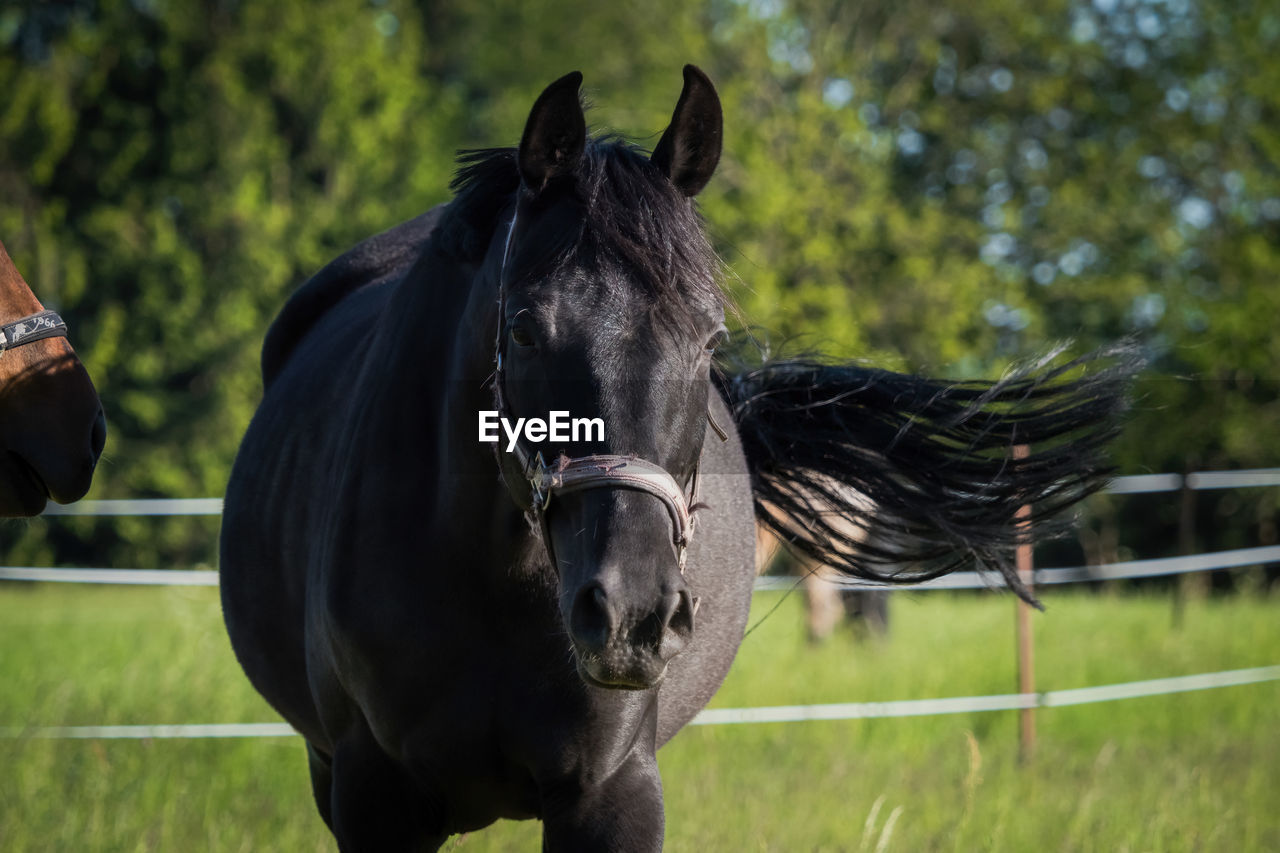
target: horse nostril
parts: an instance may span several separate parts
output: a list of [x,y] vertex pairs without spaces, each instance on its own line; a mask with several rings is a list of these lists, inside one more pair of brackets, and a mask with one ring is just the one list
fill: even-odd
[[687,588],[668,596],[665,602],[665,611],[662,615],[664,628],[658,650],[662,658],[669,659],[682,650],[692,636],[694,624],[694,605],[692,596]]
[[615,618],[608,596],[603,587],[597,584],[592,584],[580,590],[575,599],[570,618],[570,632],[577,643],[588,650],[598,651],[604,649],[615,627]]
[[679,591],[677,604],[668,621],[668,626],[671,630],[688,635],[692,633],[694,625],[695,605],[692,595],[688,589]]
[[93,463],[96,464],[101,455],[105,445],[107,429],[104,412],[99,409],[91,429],[90,442],[90,447]]

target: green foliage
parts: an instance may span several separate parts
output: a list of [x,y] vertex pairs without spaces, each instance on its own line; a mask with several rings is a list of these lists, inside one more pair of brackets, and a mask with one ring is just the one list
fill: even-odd
[[[353,17],[348,3],[247,4],[234,15],[220,6],[161,8],[121,2],[75,16],[26,55],[7,52],[0,66],[0,89],[19,93],[0,107],[0,127],[12,128],[0,149],[0,185],[15,187],[0,206],[0,232],[37,292],[66,313],[78,351],[92,372],[109,415],[111,438],[93,494],[146,497],[221,494],[236,447],[261,392],[256,360],[267,324],[293,287],[353,242],[446,198],[457,103],[420,74],[425,37],[411,7],[397,9],[399,27],[387,26],[388,9],[368,8]],[[165,525],[129,518],[94,530],[97,560],[146,566],[213,558],[207,531],[189,522]],[[75,548],[66,524],[36,529],[14,548],[16,559],[37,557],[56,546]]]
[[[37,292],[69,316],[74,341],[102,391],[112,432],[94,497],[217,495],[261,389],[255,364],[263,332],[290,290],[347,246],[445,199],[454,149],[514,142],[538,89],[572,67],[584,70],[598,126],[652,139],[671,113],[682,62],[697,61],[718,82],[726,113],[726,157],[702,200],[710,229],[732,270],[729,286],[744,320],[774,343],[961,376],[989,375],[1065,336],[1083,349],[1132,332],[1147,342],[1158,377],[1143,387],[1134,429],[1118,451],[1126,471],[1273,465],[1280,410],[1269,390],[1280,348],[1272,329],[1280,292],[1270,281],[1280,267],[1280,17],[1267,3],[1212,0],[1141,4],[985,0],[947,9],[919,0],[836,3],[795,0],[575,4],[573,0],[489,3],[330,0],[46,3],[23,0],[0,11],[0,236]],[[0,523],[8,561],[67,560],[147,567],[214,560],[204,523],[139,521]]]

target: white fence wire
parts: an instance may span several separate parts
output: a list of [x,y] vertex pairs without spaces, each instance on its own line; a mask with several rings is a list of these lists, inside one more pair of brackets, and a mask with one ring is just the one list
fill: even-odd
[[[1141,494],[1177,491],[1184,487],[1194,490],[1207,490],[1280,486],[1280,468],[1268,468],[1192,473],[1185,475],[1173,473],[1133,475],[1115,477],[1102,492],[1111,494]],[[216,516],[221,514],[223,501],[219,498],[193,498],[189,499],[154,499],[88,500],[65,506],[50,504],[42,514],[50,516]]]
[[223,501],[219,498],[196,498],[192,499],[134,499],[112,500],[87,500],[64,506],[49,504],[42,514],[48,516],[218,516],[222,513]]
[[[1280,665],[1046,692],[861,703],[843,703],[703,710],[690,725],[716,725],[906,717],[1056,707],[1236,686],[1280,680]],[[1257,565],[1280,561],[1280,545],[1083,567],[1038,569],[1033,576],[1036,586],[1156,576]],[[292,737],[297,733],[286,723],[233,723],[153,725],[0,727],[0,738],[71,739],[168,739]],[[0,580],[150,585],[217,586],[217,571],[84,568],[0,567]],[[1106,491],[1113,494],[1131,494],[1280,485],[1280,468],[1235,471],[1140,475],[1115,478]],[[46,515],[111,516],[217,516],[223,508],[220,498],[84,501],[68,507],[50,506]],[[988,577],[976,572],[963,572],[922,583],[890,586],[859,581],[830,581],[840,587],[859,589],[970,589],[991,587]],[[796,578],[770,577],[757,579],[756,591],[793,589]]]
[[[1280,562],[1280,546],[1256,547],[1175,557],[1139,560],[1093,566],[1036,569],[1032,580],[1036,586],[1137,578],[1226,569]],[[0,580],[102,584],[183,586],[218,586],[218,572],[211,570],[163,570],[141,569],[15,567],[0,567]],[[825,580],[831,584],[845,589],[924,590],[993,589],[995,577],[970,570],[915,584],[886,584],[855,580]],[[755,583],[755,591],[782,591],[794,588],[799,581],[794,577],[759,577]]]
[[[1037,569],[1032,580],[1036,586],[1146,577],[1242,567],[1280,561],[1280,545],[1080,567]],[[0,566],[0,580],[135,585],[218,586],[216,570],[174,570]],[[1280,486],[1280,468],[1269,468],[1180,474],[1148,474],[1115,477],[1105,491],[1112,494],[1141,494],[1177,491],[1184,487],[1194,490]],[[64,516],[218,516],[222,510],[222,500],[217,498],[185,499],[91,500],[63,507],[50,504],[44,515]],[[961,572],[918,584],[888,585],[850,579],[827,581],[847,589],[894,589],[898,590],[979,589],[992,587],[990,576],[975,572]],[[796,586],[795,578],[767,577],[756,580],[755,591],[786,590]]]
[[[759,724],[927,716],[977,712],[1060,707],[1246,685],[1280,680],[1280,665],[1045,692],[862,703],[842,703],[741,708],[707,709],[698,714],[689,725]],[[231,723],[223,724],[0,727],[0,739],[188,739],[293,737],[297,732],[286,723]]]

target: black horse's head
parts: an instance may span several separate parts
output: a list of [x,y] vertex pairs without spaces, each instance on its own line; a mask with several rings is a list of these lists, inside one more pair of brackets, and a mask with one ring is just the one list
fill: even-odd
[[[710,179],[721,151],[721,111],[713,85],[699,69],[687,66],[684,88],[670,125],[651,156],[616,138],[588,138],[579,96],[580,74],[572,73],[550,85],[535,102],[514,161],[520,178],[515,203],[499,220],[489,251],[500,281],[501,309],[495,347],[502,357],[496,374],[502,417],[550,420],[557,411],[566,424],[561,437],[524,433],[520,443],[531,458],[540,454],[548,471],[586,457],[637,458],[665,471],[687,505],[707,427],[712,352],[723,332],[724,313],[715,260],[692,200]],[[504,434],[499,445],[499,465],[516,501],[536,516],[558,578],[560,610],[583,679],[598,686],[644,689],[660,682],[668,661],[689,643],[697,606],[684,576],[676,510],[655,492],[629,487],[620,479],[551,493],[545,507]]]

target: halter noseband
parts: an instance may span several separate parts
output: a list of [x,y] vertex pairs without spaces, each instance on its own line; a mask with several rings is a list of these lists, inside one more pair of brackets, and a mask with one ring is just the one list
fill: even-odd
[[[561,454],[555,461],[547,462],[541,453],[531,454],[521,441],[517,439],[512,450],[528,488],[527,495],[513,487],[504,474],[500,448],[494,444],[500,475],[519,504],[524,508],[532,526],[540,532],[554,569],[558,570],[551,543],[545,512],[554,493],[565,494],[599,488],[622,488],[646,492],[662,501],[670,516],[680,572],[684,574],[687,548],[694,529],[689,507],[696,502],[700,476],[700,463],[695,465],[688,497],[672,475],[659,465],[637,457],[605,454],[571,457]],[[498,310],[493,388],[497,412],[504,418],[508,412],[504,391],[505,302],[507,294],[507,270],[518,213],[513,214],[504,245],[499,278]]]
[[0,356],[7,350],[43,339],[60,336],[67,337],[67,327],[65,322],[56,312],[45,310],[5,324],[0,324]]

